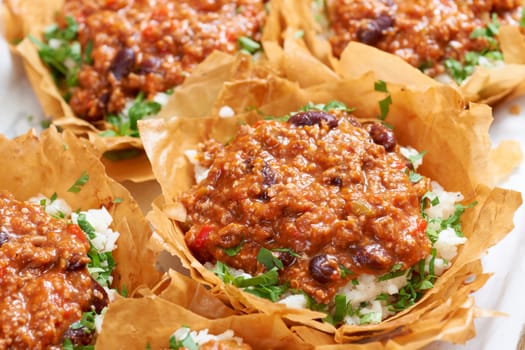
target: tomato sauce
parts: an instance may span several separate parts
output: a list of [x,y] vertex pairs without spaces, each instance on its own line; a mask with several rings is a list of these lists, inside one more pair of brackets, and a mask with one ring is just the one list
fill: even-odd
[[[295,114],[288,122],[262,121],[252,126],[243,126],[235,139],[225,146],[211,140],[201,146],[200,160],[204,166],[210,166],[207,177],[182,196],[181,200],[187,209],[189,230],[185,234],[186,243],[201,262],[221,262],[252,274],[263,273],[267,268],[256,259],[261,248],[269,249],[283,264],[280,274],[281,283],[289,282],[291,288],[301,289],[320,302],[329,303],[338,289],[364,272],[379,275],[389,272],[395,265],[406,270],[430,253],[431,243],[425,232],[426,224],[420,213],[421,197],[430,189],[430,180],[425,177],[413,184],[410,179],[411,164],[401,153],[391,130],[379,123],[361,124],[347,113],[311,111]],[[230,256],[226,250],[240,247],[237,254]]]
[[75,225],[69,225],[63,220],[55,219],[48,215],[40,205],[21,202],[6,192],[0,192],[0,349],[46,349],[62,343],[64,335],[72,323],[80,320],[83,312],[90,311],[95,301],[100,295],[99,287],[91,277],[86,267],[90,260],[88,256],[89,244],[84,236],[78,235],[79,227]]

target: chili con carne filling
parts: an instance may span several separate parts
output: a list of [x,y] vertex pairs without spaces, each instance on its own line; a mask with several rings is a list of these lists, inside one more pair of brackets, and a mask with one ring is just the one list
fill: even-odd
[[236,138],[226,146],[211,140],[201,146],[198,161],[210,170],[205,179],[180,197],[187,210],[187,224],[189,229],[185,234],[185,240],[195,256],[202,262],[220,262],[255,275],[263,273],[270,268],[260,260],[261,251],[269,252],[280,261],[279,278],[281,284],[289,284],[290,288],[302,290],[319,303],[328,304],[340,288],[361,274],[383,275],[395,268],[404,271],[430,254],[431,243],[425,231],[426,223],[420,212],[421,199],[430,187],[430,180],[422,175],[415,184],[410,178],[411,164],[401,153],[392,131],[380,123],[361,124],[346,111],[340,110],[322,111],[310,110],[292,115],[287,122],[272,120],[260,121],[253,126],[243,125]]
[[[349,41],[356,41],[375,46],[382,50],[398,55],[413,66],[425,69],[425,73],[434,76],[446,71],[442,61],[446,59],[453,59],[464,63],[466,52],[485,52],[495,48],[489,37],[497,35],[497,23],[510,23],[515,24],[520,17],[523,0],[462,1],[420,0],[414,1],[380,0],[367,1],[359,0],[348,1],[342,0],[327,0],[327,13],[332,33],[329,38],[334,54],[339,58]],[[474,31],[491,25],[495,32],[488,35],[480,35]],[[498,22],[491,23],[491,14],[496,14]]]
[[[127,102],[142,92],[150,99],[160,92],[164,92],[183,82],[194,67],[215,50],[234,54],[239,48],[238,40],[245,36],[259,41],[266,14],[263,0],[209,0],[153,1],[147,0],[94,2],[89,0],[67,0],[61,13],[57,18],[59,28],[71,30],[74,34],[63,39],[70,40],[72,35],[80,44],[79,68],[72,73],[68,83],[69,104],[77,116],[92,121],[102,120],[107,114],[117,114],[123,110]],[[63,70],[68,70],[68,63],[64,62]]]
[[38,349],[51,348],[62,344],[64,337],[71,338],[75,344],[89,344],[92,337],[88,334],[76,334],[69,326],[80,320],[84,312],[94,310],[100,312],[109,301],[106,292],[89,274],[87,266],[90,260],[87,254],[89,250],[89,242],[80,227],[52,217],[39,205],[17,201],[14,196],[6,192],[0,192],[0,348],[19,349]]

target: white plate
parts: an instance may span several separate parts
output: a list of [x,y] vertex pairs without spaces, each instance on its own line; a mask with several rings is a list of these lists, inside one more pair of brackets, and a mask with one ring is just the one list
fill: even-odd
[[[476,321],[477,336],[465,345],[455,345],[435,343],[425,349],[430,350],[448,350],[455,349],[470,350],[515,349],[521,328],[525,321],[525,299],[522,294],[525,283],[525,209],[522,205],[515,217],[516,229],[501,242],[496,247],[492,248],[484,259],[484,270],[495,274],[476,295],[477,305],[483,308],[498,310],[506,313],[510,316],[504,318],[480,319]],[[19,61],[10,55],[5,41],[0,38],[0,133],[12,137],[25,133],[31,127],[40,128],[40,122],[43,118],[43,113],[29,85]],[[515,139],[520,141],[523,149],[525,149],[525,97],[500,106],[495,112],[496,117],[490,133],[495,144],[504,139]],[[523,165],[501,186],[520,191],[525,191],[525,168]],[[509,105],[521,105],[521,115],[513,115],[508,112]]]

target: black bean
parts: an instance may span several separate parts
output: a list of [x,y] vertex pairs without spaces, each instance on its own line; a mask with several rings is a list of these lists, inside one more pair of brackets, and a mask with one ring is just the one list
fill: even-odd
[[7,233],[5,232],[0,232],[0,247],[9,240],[9,237]]
[[393,26],[394,22],[393,18],[390,15],[386,14],[382,14],[378,16],[378,18],[374,21],[376,22],[379,29],[383,30],[383,31]]
[[110,70],[113,74],[117,80],[121,80],[125,76],[129,74],[132,70],[135,62],[135,54],[133,50],[129,48],[123,48],[119,50],[112,62],[110,68]]
[[342,179],[338,176],[334,177],[330,180],[330,183],[331,185],[340,187],[344,184],[343,183]]
[[262,191],[262,192],[258,194],[257,198],[262,201],[267,201],[271,198],[268,196],[268,192],[265,190]]
[[311,111],[300,112],[296,114],[289,118],[288,122],[294,125],[299,126],[312,125],[316,124],[320,124],[324,121],[330,128],[336,127],[338,124],[338,119],[334,116],[326,112],[322,111],[310,110]]
[[67,270],[72,271],[83,269],[87,264],[87,261],[85,261],[80,256],[78,257],[73,257],[69,260],[67,262]]
[[92,304],[96,312],[99,313],[101,312],[103,308],[107,306],[109,302],[109,298],[106,292],[102,286],[96,281],[93,278],[93,297]]
[[378,17],[379,18],[374,19],[367,23],[366,27],[359,29],[357,33],[357,37],[360,42],[370,45],[375,45],[380,41],[383,36],[385,30],[392,26],[394,21],[389,15],[383,14]]
[[64,339],[70,339],[73,344],[76,345],[90,345],[94,340],[94,332],[92,332],[84,327],[79,327],[81,328],[69,328],[65,331],[64,335]]
[[109,92],[105,92],[99,95],[98,99],[100,103],[100,104],[104,106],[108,104],[110,97],[110,96]]
[[263,179],[263,185],[268,186],[270,186],[276,183],[277,177],[275,171],[265,162],[262,167],[261,172]]
[[309,272],[313,279],[320,283],[327,283],[331,281],[334,275],[339,276],[338,264],[335,257],[324,254],[322,254],[313,257],[310,261],[309,266]]
[[358,248],[352,257],[357,266],[362,266],[374,270],[379,271],[383,271],[387,270],[389,266],[391,266],[393,261],[392,257],[381,245],[377,244],[370,244],[364,247]]
[[383,125],[378,123],[375,123],[370,125],[369,133],[374,142],[375,143],[384,147],[387,152],[391,152],[395,149],[396,141],[393,133],[390,129]]
[[278,252],[278,258],[283,264],[283,265],[287,267],[292,265],[295,263],[296,259],[296,257],[289,252],[285,251],[280,251],[282,252]]
[[160,59],[154,56],[153,56],[146,58],[141,62],[140,67],[140,73],[144,74],[151,73],[155,73],[160,65]]

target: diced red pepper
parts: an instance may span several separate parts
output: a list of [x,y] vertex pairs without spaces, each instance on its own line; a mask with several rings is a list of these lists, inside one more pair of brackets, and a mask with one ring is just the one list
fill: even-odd
[[76,237],[83,243],[87,245],[89,243],[85,234],[79,226],[75,224],[68,224],[67,228],[66,229],[67,233],[68,233]]
[[196,236],[193,242],[192,247],[195,249],[199,249],[203,248],[208,239],[209,235],[212,231],[212,227],[205,225],[206,226],[202,226],[200,230]]

